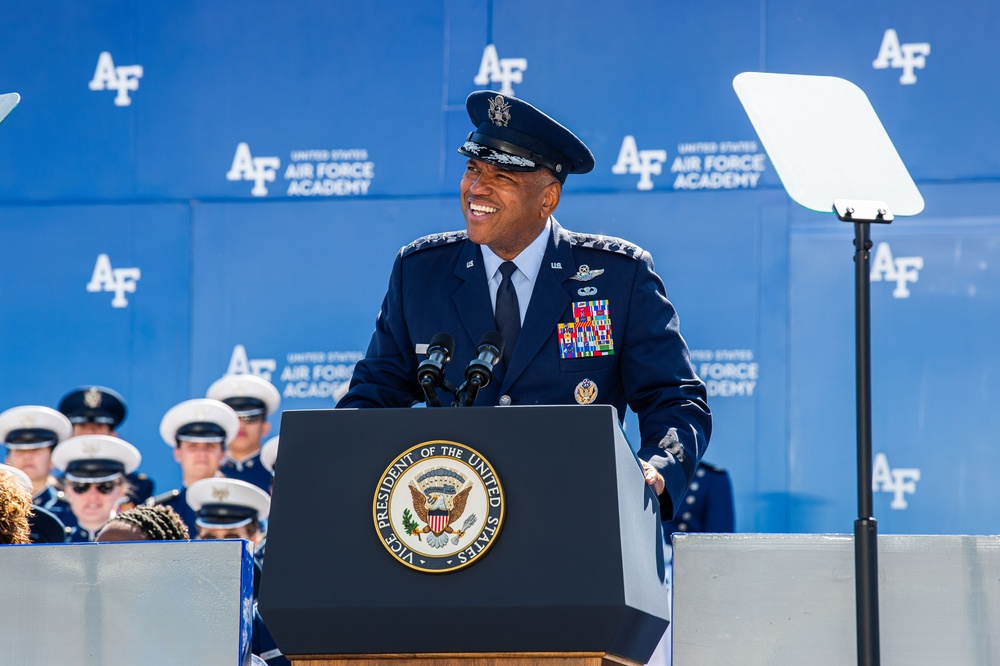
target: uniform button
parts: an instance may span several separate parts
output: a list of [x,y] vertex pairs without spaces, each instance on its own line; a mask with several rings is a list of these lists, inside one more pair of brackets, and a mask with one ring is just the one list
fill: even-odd
[[691,512],[686,512],[682,514],[682,519],[685,520],[690,520],[692,516]]
[[705,470],[699,468],[696,473],[696,476],[701,477],[703,477],[705,474]]
[[688,496],[685,500],[688,504],[692,504],[695,503],[696,499],[692,496]]
[[504,395],[500,397],[499,401],[499,405],[504,406],[510,406],[512,401],[509,395]]
[[695,481],[690,484],[690,491],[694,491],[698,490],[699,486],[698,482],[696,481]]
[[686,531],[688,530],[688,526],[684,523],[680,523],[678,526],[679,531]]

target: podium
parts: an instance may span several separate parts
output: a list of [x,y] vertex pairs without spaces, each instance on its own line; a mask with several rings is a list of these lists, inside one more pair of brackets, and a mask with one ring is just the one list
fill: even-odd
[[[283,653],[297,666],[385,664],[564,665],[646,663],[668,625],[669,607],[658,500],[644,482],[641,467],[622,433],[614,407],[591,405],[469,408],[287,411],[283,415],[265,562],[258,609]],[[433,482],[436,474],[460,474],[446,493],[455,499],[471,464],[486,480],[486,502],[454,519],[439,558],[419,554],[434,551],[431,526],[408,534],[405,526],[423,525],[412,488]],[[387,501],[387,486],[398,491]]]

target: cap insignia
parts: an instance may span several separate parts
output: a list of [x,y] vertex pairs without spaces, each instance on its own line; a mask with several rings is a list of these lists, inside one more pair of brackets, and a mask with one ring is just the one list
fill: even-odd
[[92,387],[84,393],[84,401],[87,407],[93,409],[100,408],[102,401],[102,394],[96,387]]
[[235,393],[235,394],[240,396],[247,395],[248,391],[248,386],[246,381],[241,379],[242,380],[236,380],[232,385],[232,389]]
[[213,498],[222,502],[223,502],[229,497],[230,491],[227,487],[213,487],[212,492]]
[[84,454],[90,457],[95,457],[99,453],[100,449],[99,443],[92,441],[87,441],[82,444],[82,450]]
[[35,426],[36,420],[35,415],[26,413],[21,415],[19,419],[22,426],[26,428],[31,428]]
[[209,415],[209,411],[205,406],[200,406],[195,409],[194,416],[196,421],[206,421]]
[[493,124],[500,127],[507,127],[511,118],[510,111],[511,107],[501,95],[498,95],[494,98],[489,100],[490,108],[488,112],[488,117]]

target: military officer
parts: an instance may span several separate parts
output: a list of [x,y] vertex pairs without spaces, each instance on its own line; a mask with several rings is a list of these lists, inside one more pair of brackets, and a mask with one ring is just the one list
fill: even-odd
[[48,407],[33,405],[10,408],[0,415],[0,435],[6,447],[6,463],[21,470],[31,479],[33,494],[33,503],[48,510],[65,522],[64,512],[68,511],[68,506],[60,500],[60,493],[52,484],[50,474],[52,470],[52,451],[59,442],[72,436],[73,427],[68,418],[61,413]]
[[696,532],[729,533],[735,531],[734,505],[732,483],[728,472],[721,467],[702,461],[673,520],[664,522],[664,534],[669,535],[675,532]]
[[181,517],[191,534],[197,534],[196,516],[186,499],[187,490],[194,482],[219,476],[219,470],[227,446],[236,436],[239,431],[239,418],[234,410],[223,402],[211,399],[192,399],[180,403],[171,408],[164,416],[160,425],[160,434],[165,443],[173,448],[175,459],[181,467],[182,487],[151,498],[146,504],[169,506]]
[[240,434],[229,444],[220,470],[225,476],[249,482],[269,492],[272,478],[271,473],[260,464],[261,441],[269,433],[271,425],[267,420],[268,416],[276,413],[280,405],[280,393],[269,381],[255,375],[245,374],[231,374],[218,379],[208,389],[206,397],[222,401],[234,409],[240,418]]
[[139,466],[142,457],[139,451],[129,443],[119,438],[107,435],[80,435],[66,440],[57,445],[52,455],[52,461],[56,468],[63,472],[65,484],[64,493],[72,518],[66,525],[71,528],[69,536],[70,542],[81,542],[94,541],[98,530],[113,517],[126,497],[126,475],[133,473]]
[[[68,417],[73,426],[73,435],[100,434],[118,436],[117,430],[127,417],[127,408],[123,397],[114,390],[101,386],[89,385],[76,388],[65,395],[60,402],[58,410]],[[137,471],[128,476],[128,504],[137,505],[146,501],[154,492],[155,482],[145,474]]]
[[365,359],[357,363],[350,389],[337,407],[404,407],[425,400],[425,392],[415,375],[431,337],[443,331],[455,337],[454,362],[444,368],[444,379],[457,387],[464,380],[465,360],[477,358],[477,343],[486,332],[499,331],[505,345],[492,381],[479,392],[477,405],[610,404],[624,417],[626,404],[638,414],[641,434],[640,456],[648,483],[660,497],[661,516],[672,517],[707,445],[712,427],[705,386],[696,374],[675,313],[648,252],[620,238],[574,233],[563,228],[553,217],[568,173],[589,173],[595,161],[587,146],[569,130],[525,101],[482,90],[467,97],[467,108],[474,128],[458,151],[468,159],[459,192],[466,230],[422,237],[399,250]]

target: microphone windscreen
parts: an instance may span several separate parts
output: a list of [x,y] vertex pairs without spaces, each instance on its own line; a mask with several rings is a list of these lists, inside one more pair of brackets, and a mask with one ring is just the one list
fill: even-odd
[[497,348],[501,357],[504,349],[504,340],[501,334],[496,331],[487,331],[482,337],[479,344],[480,347],[487,344],[491,345]]
[[455,343],[454,337],[447,333],[442,332],[433,336],[427,348],[430,349],[436,346],[446,349],[449,357],[454,349]]

